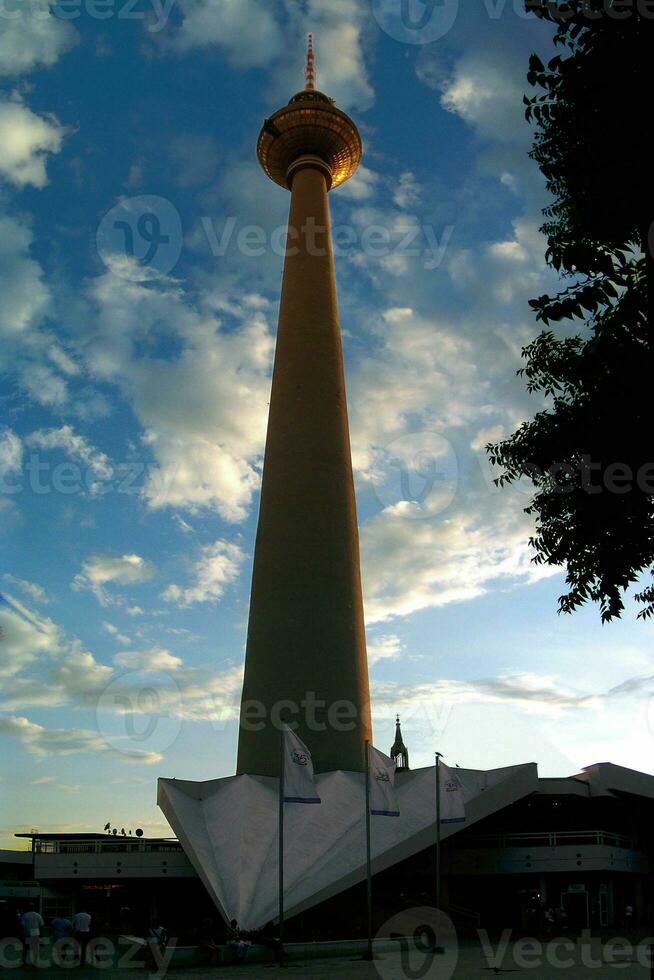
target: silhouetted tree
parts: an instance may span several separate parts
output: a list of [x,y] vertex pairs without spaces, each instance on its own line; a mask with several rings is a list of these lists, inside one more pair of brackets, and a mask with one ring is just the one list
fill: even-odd
[[[570,612],[589,600],[599,603],[603,621],[622,615],[624,591],[648,568],[654,573],[654,458],[652,432],[653,341],[651,300],[653,287],[651,153],[645,151],[651,128],[646,105],[651,93],[644,67],[650,62],[654,9],[644,16],[645,5],[607,0],[572,0],[566,3],[526,0],[527,11],[556,25],[555,42],[562,50],[545,66],[536,54],[531,56],[527,82],[543,91],[525,100],[527,118],[536,125],[531,157],[538,163],[555,201],[545,209],[546,262],[570,282],[555,295],[542,295],[529,302],[542,324],[578,318],[586,321],[581,335],[565,337],[546,329],[523,352],[528,390],[545,396],[547,407],[505,440],[487,447],[491,461],[503,468],[497,484],[509,484],[526,474],[534,483],[534,494],[526,512],[535,516],[534,562],[566,566],[568,591],[559,600],[560,611]],[[639,593],[641,618],[654,615],[654,586]]]

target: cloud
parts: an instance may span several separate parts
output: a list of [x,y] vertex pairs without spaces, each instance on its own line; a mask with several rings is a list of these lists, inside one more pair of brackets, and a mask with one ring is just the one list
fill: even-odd
[[404,648],[402,643],[399,637],[393,634],[387,634],[375,638],[367,643],[367,649],[368,660],[369,666],[373,666],[381,660],[390,659],[396,660],[402,655]]
[[136,554],[126,554],[117,558],[100,555],[92,556],[83,563],[81,572],[76,575],[72,584],[74,591],[87,590],[92,591],[102,606],[113,604],[118,600],[106,590],[105,585],[114,584],[123,586],[128,585],[140,584],[151,580],[156,573],[155,566]]
[[410,615],[420,610],[472,599],[484,594],[492,584],[508,586],[529,583],[557,573],[557,569],[533,565],[527,543],[532,526],[520,507],[520,500],[514,495],[489,491],[465,492],[443,517],[417,513],[412,505],[389,507],[365,523],[361,532],[362,570],[367,621],[371,623],[385,621],[393,617]]
[[4,301],[0,310],[0,333],[9,340],[38,325],[49,305],[50,293],[44,282],[41,268],[29,255],[33,239],[31,230],[14,218],[6,215],[0,215],[0,287]]
[[87,482],[88,487],[91,492],[99,490],[103,482],[110,478],[113,472],[109,459],[106,454],[95,449],[84,436],[77,434],[70,425],[65,425],[59,428],[52,428],[48,430],[36,430],[24,438],[27,447],[49,451],[60,449],[71,459],[78,461],[88,468],[91,474],[97,477],[96,481]]
[[3,147],[3,152],[0,158],[0,175],[18,187],[31,185],[38,188],[44,187],[48,181],[46,172],[47,154],[59,153],[66,130],[53,116],[37,116],[22,101],[0,101],[0,143]]
[[147,670],[158,671],[175,670],[182,666],[183,662],[180,658],[173,655],[166,649],[154,648],[148,650],[132,650],[119,653],[114,659],[117,666],[137,670]]
[[0,481],[4,481],[8,478],[21,472],[22,465],[23,449],[20,437],[10,429],[6,429],[0,433]]
[[[364,0],[310,0],[302,7],[291,0],[286,0],[285,7],[288,18],[283,63],[276,65],[275,82],[271,96],[280,102],[303,87],[303,62],[307,32],[313,32],[317,74],[316,87],[334,99],[337,105],[344,110],[369,108],[374,103],[374,92],[369,80],[364,55],[364,31],[369,22],[370,8]],[[295,53],[295,57],[289,57],[288,51]]]
[[[264,440],[273,342],[261,304],[256,296],[243,295],[225,308],[224,294],[205,293],[199,309],[170,281],[144,286],[108,275],[97,278],[90,286],[91,300],[98,313],[92,330],[86,317],[82,342],[89,368],[98,376],[121,384],[143,428],[142,444],[155,460],[148,469],[143,494],[150,508],[174,507],[195,512],[205,509],[216,510],[227,522],[243,521],[260,481],[260,463]],[[168,359],[138,356],[135,349],[141,337],[165,334],[173,338],[180,353]]]
[[127,635],[121,633],[117,627],[108,621],[103,621],[102,626],[103,630],[113,636],[119,644],[127,646],[131,641]]
[[42,657],[54,657],[63,651],[63,641],[59,629],[51,620],[38,615],[10,595],[5,595],[0,605],[0,627],[2,631],[2,638],[0,642],[0,677],[12,677]]
[[185,588],[171,583],[161,595],[167,601],[183,606],[204,602],[214,602],[223,596],[226,587],[236,580],[245,556],[239,546],[221,539],[202,548],[193,570],[193,583]]
[[23,74],[37,67],[50,67],[78,41],[78,34],[69,22],[53,15],[46,5],[40,6],[36,3],[25,3],[22,7],[17,4],[4,11],[0,25],[0,75],[9,76]]
[[123,761],[149,765],[161,762],[163,757],[158,752],[145,752],[141,755],[127,755],[109,745],[97,731],[82,729],[67,729],[47,728],[31,721],[25,716],[0,716],[0,733],[17,739],[26,751],[40,758],[45,758],[54,755],[67,756],[80,753],[98,754],[103,753],[118,754]]
[[393,194],[393,202],[398,208],[406,209],[411,207],[418,203],[420,196],[420,186],[414,175],[411,171],[405,171],[400,174],[398,182]]
[[507,673],[494,678],[463,681],[447,678],[432,682],[409,683],[389,681],[373,681],[372,687],[376,712],[384,714],[392,705],[402,709],[403,721],[414,715],[433,710],[434,717],[442,716],[444,708],[462,704],[509,703],[530,714],[539,714],[550,717],[560,717],[569,711],[598,709],[607,695],[603,692],[593,694],[579,693],[564,685],[555,676],[545,676],[529,672]]
[[3,577],[9,584],[18,588],[24,593],[28,595],[33,600],[45,604],[51,602],[45,590],[40,585],[31,582],[27,580],[18,578],[9,573],[5,573]]
[[267,66],[283,49],[281,31],[266,0],[192,0],[178,0],[183,22],[174,34],[172,44],[181,53],[200,47],[214,47],[222,53],[230,63],[240,68]]

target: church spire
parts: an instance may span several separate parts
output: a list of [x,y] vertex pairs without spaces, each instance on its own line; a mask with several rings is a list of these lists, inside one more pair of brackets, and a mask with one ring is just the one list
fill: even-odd
[[396,721],[396,727],[395,740],[390,751],[391,758],[396,762],[396,771],[409,770],[409,758],[408,751],[404,743],[401,730],[400,718],[397,714]]

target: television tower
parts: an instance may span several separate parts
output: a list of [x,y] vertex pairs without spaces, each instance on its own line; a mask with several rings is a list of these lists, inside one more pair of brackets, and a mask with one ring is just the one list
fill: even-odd
[[279,718],[284,717],[311,749],[316,771],[364,770],[364,741],[372,737],[357,524],[341,343],[327,194],[354,174],[362,156],[361,140],[354,122],[315,86],[313,39],[309,34],[304,89],[264,122],[257,145],[258,160],[270,179],[290,191],[291,197],[253,574],[238,749],[237,773],[279,775]]

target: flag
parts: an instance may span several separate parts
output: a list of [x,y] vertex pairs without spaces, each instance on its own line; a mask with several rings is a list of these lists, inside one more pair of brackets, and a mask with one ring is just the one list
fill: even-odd
[[399,816],[400,813],[394,790],[394,782],[396,765],[395,761],[370,745],[368,751],[369,765],[370,811],[371,815],[394,816]]
[[441,823],[465,822],[465,808],[462,787],[455,770],[448,767],[441,762],[440,767],[440,807]]
[[311,753],[303,742],[288,726],[283,725],[284,749],[284,802],[310,804],[322,802],[317,794],[314,782],[314,773]]

